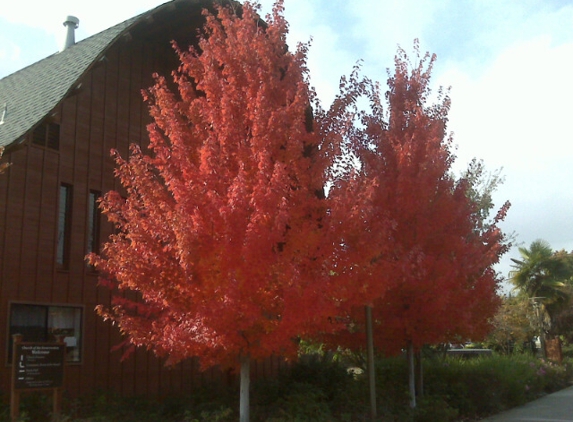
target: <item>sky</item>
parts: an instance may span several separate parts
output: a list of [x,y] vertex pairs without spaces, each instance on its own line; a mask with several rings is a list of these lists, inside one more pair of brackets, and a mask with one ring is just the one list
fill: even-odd
[[[508,200],[513,204],[501,229],[515,235],[514,246],[496,267],[504,278],[512,268],[510,258],[519,258],[518,246],[528,247],[535,239],[544,239],[556,250],[573,250],[573,0],[285,0],[285,16],[290,25],[288,43],[293,48],[300,42],[312,41],[308,57],[311,80],[324,107],[328,107],[337,91],[340,77],[349,74],[360,59],[364,74],[384,84],[398,46],[412,53],[414,39],[419,39],[421,50],[438,55],[433,74],[432,88],[450,87],[451,107],[448,123],[456,145],[454,171],[461,172],[473,158],[483,159],[488,170],[500,170],[505,180],[493,197],[498,207]],[[165,2],[161,0],[101,0],[97,2],[82,0],[32,0],[9,2],[0,8],[0,79],[59,50],[65,33],[62,23],[67,15],[77,16],[81,21],[75,37],[78,41]],[[263,15],[271,11],[273,0],[260,0]]]

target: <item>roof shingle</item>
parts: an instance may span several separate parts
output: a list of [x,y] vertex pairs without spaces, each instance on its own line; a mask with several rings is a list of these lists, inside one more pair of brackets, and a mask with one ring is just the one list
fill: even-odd
[[78,81],[93,64],[102,56],[109,46],[142,17],[153,12],[153,10],[127,20],[97,34],[83,40],[61,52],[49,56],[0,80],[0,113],[5,109],[4,121],[0,126],[0,146],[7,147],[21,141],[22,137],[43,119],[65,98],[68,93],[74,89]]

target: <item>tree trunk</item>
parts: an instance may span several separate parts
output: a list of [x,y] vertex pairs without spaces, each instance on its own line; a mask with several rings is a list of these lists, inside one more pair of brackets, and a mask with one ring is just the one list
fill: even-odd
[[250,416],[249,390],[250,380],[250,356],[241,356],[240,367],[240,422],[249,422]]
[[560,364],[562,363],[563,357],[561,345],[561,341],[558,336],[548,339],[546,337],[545,341],[546,355],[547,359]]
[[420,349],[415,353],[416,367],[416,395],[418,399],[424,398],[424,390],[423,373],[423,369],[422,350]]
[[538,320],[539,330],[540,343],[541,349],[542,358],[545,359],[547,358],[547,351],[545,341],[545,335],[543,327],[543,319],[539,303],[534,301],[534,305],[536,312]]
[[372,315],[372,306],[365,306],[366,316],[366,323],[367,345],[367,366],[370,397],[370,412],[372,421],[376,420],[377,416],[376,395],[375,376],[374,353],[373,338]]
[[413,343],[409,340],[407,351],[408,367],[409,383],[410,405],[411,408],[415,408],[416,406],[415,376],[414,353]]

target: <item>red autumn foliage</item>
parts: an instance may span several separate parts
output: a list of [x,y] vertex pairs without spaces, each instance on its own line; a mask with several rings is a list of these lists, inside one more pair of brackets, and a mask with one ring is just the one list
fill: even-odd
[[[451,101],[441,89],[434,104],[428,104],[430,95],[430,76],[435,57],[426,55],[421,59],[416,45],[416,63],[412,65],[404,51],[399,50],[395,60],[395,72],[388,80],[387,113],[377,86],[368,80],[359,80],[355,71],[348,83],[342,85],[338,114],[350,116],[360,120],[358,124],[349,124],[345,134],[348,147],[360,163],[359,169],[340,179],[332,188],[333,214],[348,214],[351,224],[364,226],[359,233],[344,240],[345,265],[338,272],[345,277],[354,278],[357,285],[363,288],[362,305],[372,305],[375,324],[375,345],[388,353],[397,353],[411,342],[415,347],[461,338],[479,339],[489,330],[488,320],[496,311],[499,301],[496,293],[499,281],[492,267],[506,250],[505,238],[496,224],[504,218],[509,204],[505,204],[491,224],[486,225],[468,194],[469,184],[467,180],[456,180],[452,173],[451,137],[447,132],[447,117]],[[362,336],[363,307],[353,306],[349,312],[353,334],[344,340],[340,335],[334,341],[344,341],[352,347],[364,345],[356,337]],[[355,109],[360,96],[369,100],[369,108],[363,112]],[[349,213],[344,200],[352,197],[353,212]]]
[[[117,175],[128,194],[125,200],[116,192],[109,192],[102,202],[103,210],[120,231],[105,245],[101,256],[91,255],[90,260],[103,275],[102,282],[117,290],[111,308],[98,307],[100,315],[117,323],[132,345],[147,347],[172,362],[198,355],[204,368],[215,363],[237,365],[239,355],[258,359],[275,353],[289,358],[297,353],[296,337],[311,333],[330,311],[327,295],[330,279],[325,269],[330,252],[320,231],[327,211],[322,195],[329,163],[318,133],[312,130],[309,109],[315,97],[307,82],[306,45],[299,45],[295,53],[289,53],[286,43],[287,24],[282,15],[282,2],[278,2],[263,26],[255,7],[245,2],[240,18],[227,8],[219,7],[217,17],[206,13],[206,25],[197,50],[182,51],[176,47],[182,65],[173,75],[177,93],[170,90],[165,78],[157,76],[155,85],[145,93],[154,122],[149,128],[151,154],[147,155],[134,145],[127,161],[116,153]],[[125,293],[137,292],[137,300]]]
[[[118,176],[127,193],[125,200],[116,192],[107,193],[101,207],[118,229],[99,255],[92,255],[89,260],[102,274],[100,282],[115,291],[111,308],[98,307],[100,315],[117,323],[132,345],[146,347],[173,363],[190,356],[200,356],[203,368],[217,363],[235,366],[242,355],[260,359],[275,353],[289,358],[297,354],[297,339],[340,328],[346,324],[325,324],[325,320],[348,322],[360,333],[364,305],[373,305],[377,346],[393,354],[411,342],[417,347],[462,336],[476,339],[484,334],[498,303],[496,276],[491,267],[507,249],[497,223],[503,219],[508,205],[503,207],[492,224],[484,225],[475,204],[468,196],[469,182],[452,177],[451,137],[447,134],[448,96],[440,92],[436,104],[428,105],[430,76],[434,58],[425,56],[412,67],[403,51],[398,51],[395,73],[388,81],[388,112],[376,84],[359,79],[356,72],[341,85],[341,93],[328,113],[316,108],[315,129],[308,109],[316,101],[307,81],[306,44],[290,54],[286,45],[287,24],[282,15],[282,2],[278,2],[264,26],[259,20],[255,8],[246,2],[239,18],[229,9],[219,7],[217,17],[206,15],[207,22],[197,50],[178,51],[182,66],[173,75],[174,93],[162,76],[145,94],[154,123],[149,126],[150,154],[133,145],[127,161],[115,153]],[[336,175],[335,155],[341,166],[359,161],[358,169]],[[370,108],[362,113],[355,109],[361,96],[369,101]],[[328,199],[321,193],[334,170]],[[359,344],[352,333],[346,340],[352,346]]]

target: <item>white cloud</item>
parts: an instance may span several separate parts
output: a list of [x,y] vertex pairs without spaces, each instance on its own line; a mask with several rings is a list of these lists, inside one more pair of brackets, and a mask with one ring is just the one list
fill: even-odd
[[398,44],[408,51],[410,50],[414,39],[422,37],[422,29],[433,24],[435,11],[441,7],[444,1],[422,2],[415,0],[394,0],[390,1],[363,1],[353,4],[352,10],[357,21],[353,28],[353,35],[359,43],[363,44],[367,55],[362,57],[365,61],[374,63],[384,69],[392,66],[392,60]]
[[[484,158],[488,169],[504,168],[506,182],[495,195],[499,203],[510,199],[512,207],[503,226],[507,232],[515,231],[518,236],[517,242],[527,246],[537,238],[546,239],[554,249],[573,249],[573,138],[571,125],[573,89],[573,79],[568,76],[573,65],[573,42],[555,46],[549,36],[543,36],[512,45],[501,52],[478,78],[474,78],[457,68],[452,68],[440,75],[439,82],[452,84],[452,107],[450,115],[450,127],[455,133],[455,142],[459,145],[457,166],[462,169],[472,157]],[[508,258],[498,269],[505,274],[510,270]],[[518,253],[513,250],[509,256],[514,256]]]
[[452,97],[453,103],[450,115],[451,127],[456,133],[456,139],[460,146],[460,154],[468,158],[474,151],[482,151],[495,166],[502,166],[519,171],[537,171],[548,170],[557,162],[566,158],[573,159],[572,133],[570,123],[572,109],[570,100],[573,96],[573,80],[567,76],[573,62],[573,43],[551,48],[550,38],[544,37],[516,45],[502,52],[494,63],[479,78],[474,79],[454,68],[440,76],[440,81],[453,84]]
[[19,46],[3,36],[0,35],[0,61],[4,62],[5,61],[19,61],[21,56],[21,50]]
[[162,2],[157,0],[138,0],[138,2],[105,0],[96,1],[66,0],[44,1],[37,0],[33,1],[12,1],[0,8],[0,16],[10,22],[24,25],[30,28],[39,28],[50,34],[53,38],[55,45],[59,47],[65,33],[63,22],[66,16],[72,15],[80,18],[80,24],[76,38],[78,40],[94,34],[123,21],[137,14],[154,7]]

